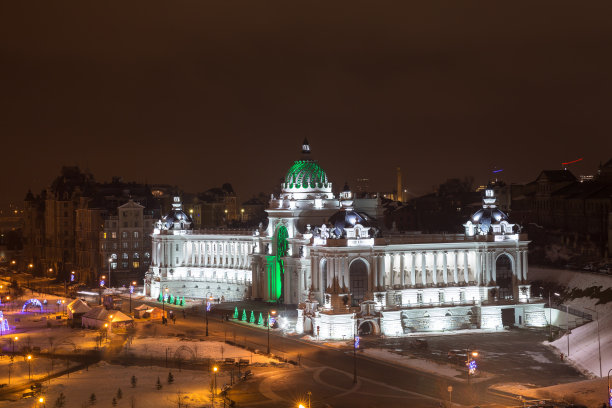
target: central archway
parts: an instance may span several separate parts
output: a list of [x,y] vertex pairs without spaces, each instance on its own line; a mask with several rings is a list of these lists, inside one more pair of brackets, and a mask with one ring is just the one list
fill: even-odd
[[513,293],[513,276],[512,265],[511,260],[507,254],[502,254],[497,258],[496,263],[496,282],[499,287],[499,294],[498,292],[499,299],[505,299],[512,300],[514,296]]
[[349,271],[349,284],[350,292],[352,295],[352,306],[358,306],[360,302],[362,302],[368,289],[368,267],[364,260],[360,259],[356,259],[350,264]]

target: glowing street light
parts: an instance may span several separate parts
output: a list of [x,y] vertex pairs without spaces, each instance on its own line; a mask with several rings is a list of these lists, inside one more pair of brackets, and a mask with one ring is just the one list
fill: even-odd
[[28,367],[28,378],[31,379],[31,365],[32,355],[27,355]]
[[131,315],[132,309],[132,294],[137,283],[136,281],[132,281],[130,286],[129,289],[129,309]]
[[212,394],[212,404],[214,407],[214,398],[216,394],[216,387],[217,389],[216,382],[218,368],[217,366],[213,366],[213,370],[214,378]]
[[19,340],[18,336],[14,336],[11,340],[12,344],[12,352],[14,355],[15,351],[15,342]]
[[267,354],[270,354],[270,326],[272,325],[271,322],[271,314],[272,316],[276,314],[276,311],[272,310],[271,312],[269,309],[268,313],[267,326]]
[[206,302],[205,312],[206,330],[206,336],[208,336],[208,312],[210,311],[212,303],[213,298],[212,296],[208,298]]

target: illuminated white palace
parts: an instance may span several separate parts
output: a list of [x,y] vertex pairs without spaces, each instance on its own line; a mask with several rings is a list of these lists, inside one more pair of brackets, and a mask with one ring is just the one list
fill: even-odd
[[417,331],[451,330],[466,328],[500,328],[507,325],[542,326],[546,324],[542,303],[531,303],[530,287],[527,280],[527,240],[497,207],[492,188],[486,190],[482,208],[466,222],[464,234],[396,234],[380,230],[376,220],[383,218],[379,199],[354,199],[347,186],[337,197],[332,193],[332,185],[317,161],[310,158],[310,147],[306,140],[302,147],[302,159],[295,161],[286,174],[280,196],[271,198],[267,211],[269,220],[267,228],[242,234],[231,231],[192,231],[189,216],[182,212],[178,198],[173,211],[159,222],[153,235],[152,264],[145,281],[146,295],[156,298],[164,287],[176,296],[191,298],[213,297],[234,300],[249,298],[299,305],[296,332],[310,332],[322,338],[349,338],[355,331],[399,335]]

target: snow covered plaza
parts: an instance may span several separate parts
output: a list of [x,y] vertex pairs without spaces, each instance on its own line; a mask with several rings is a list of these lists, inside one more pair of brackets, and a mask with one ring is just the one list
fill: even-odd
[[321,339],[339,339],[351,337],[356,332],[399,336],[413,332],[467,329],[494,329],[509,325],[542,327],[546,325],[543,302],[532,301],[528,278],[527,239],[497,206],[493,190],[485,190],[482,208],[465,221],[463,234],[398,233],[382,227],[382,207],[379,198],[356,198],[346,185],[337,198],[332,191],[332,184],[316,160],[312,160],[309,143],[304,140],[301,159],[294,162],[285,176],[280,195],[271,197],[267,211],[269,223],[254,231],[193,231],[191,218],[182,210],[181,199],[175,196],[173,210],[157,223],[152,239],[152,264],[145,278],[145,295],[157,299],[161,293],[192,299],[212,298],[223,300],[259,299],[298,306],[296,333],[311,333]]

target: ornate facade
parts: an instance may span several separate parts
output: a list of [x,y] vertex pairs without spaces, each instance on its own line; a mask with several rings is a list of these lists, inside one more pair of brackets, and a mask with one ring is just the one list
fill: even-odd
[[542,304],[530,303],[530,287],[527,280],[527,240],[496,206],[493,190],[487,189],[483,198],[483,207],[465,223],[465,234],[396,234],[381,230],[375,219],[380,219],[382,210],[377,199],[355,199],[346,185],[337,198],[332,192],[332,184],[318,163],[310,158],[310,147],[305,140],[302,149],[303,157],[291,166],[281,186],[281,194],[277,197],[272,196],[267,210],[269,221],[267,228],[245,233],[190,230],[189,217],[182,213],[178,200],[176,210],[160,221],[153,237],[153,262],[146,279],[147,294],[156,298],[165,287],[175,295],[199,298],[212,297],[230,300],[250,298],[299,305],[296,332],[311,332],[321,338],[344,338],[358,331],[399,335],[415,331],[472,328],[497,328],[507,325],[526,325],[539,326],[545,324]]

